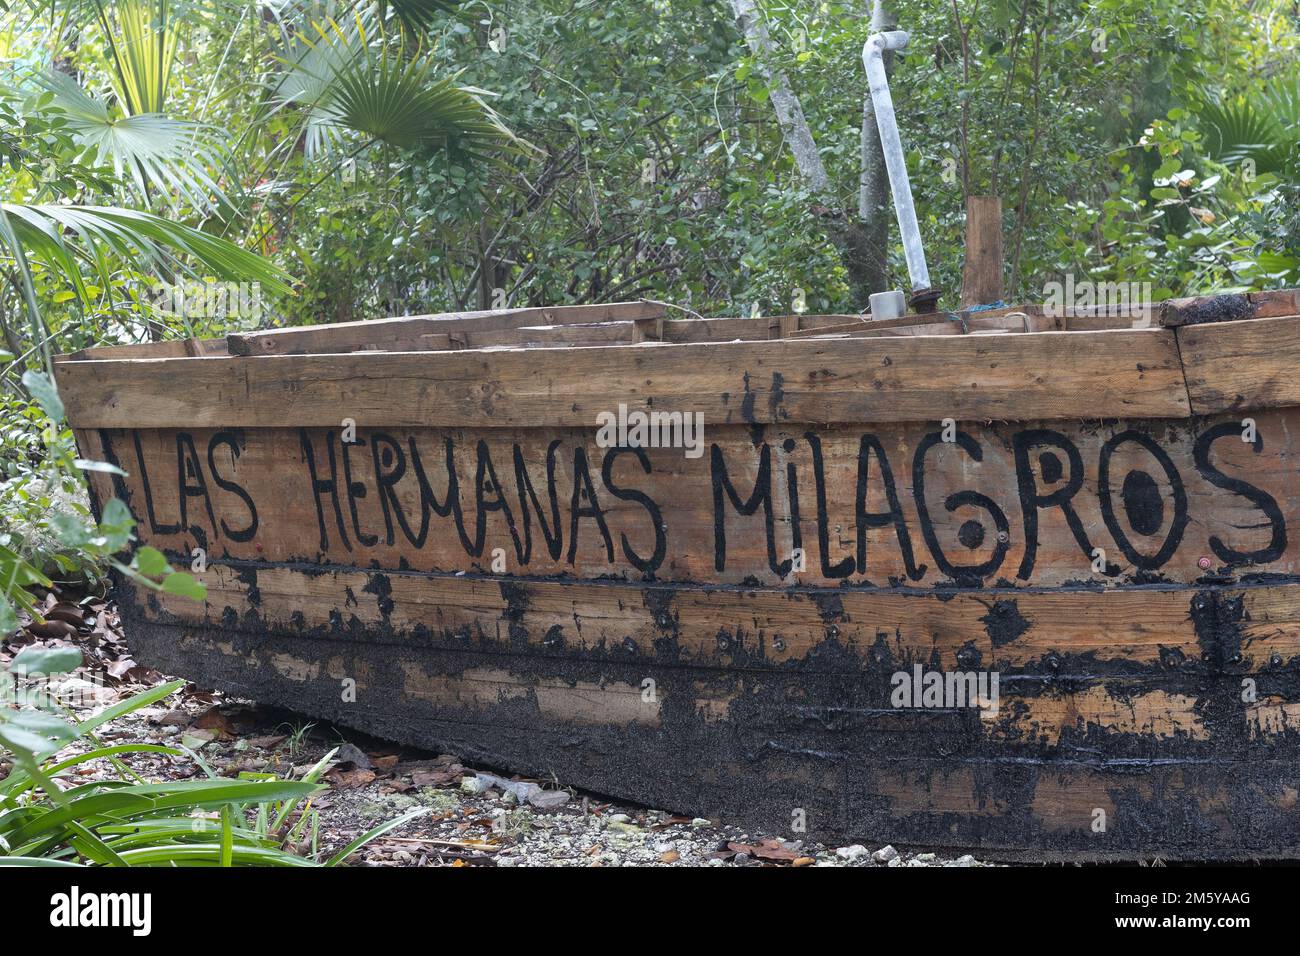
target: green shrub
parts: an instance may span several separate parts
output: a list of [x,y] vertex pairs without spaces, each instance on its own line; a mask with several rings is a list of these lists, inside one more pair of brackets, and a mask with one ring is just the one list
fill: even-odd
[[[297,781],[261,774],[232,779],[218,777],[201,762],[208,779],[149,783],[118,759],[129,753],[146,753],[198,757],[184,749],[151,744],[102,745],[93,732],[101,725],[168,697],[184,684],[176,681],[142,692],[84,721],[64,719],[45,705],[45,695],[28,689],[29,678],[64,673],[81,663],[78,649],[30,647],[20,651],[9,669],[14,697],[9,708],[0,709],[0,757],[12,762],[8,775],[0,781],[0,865],[209,866],[335,866],[378,835],[428,811],[423,808],[374,828],[332,856],[323,859],[316,841],[317,817],[309,805],[312,795],[324,789],[319,778],[329,768],[333,750]],[[116,772],[113,778],[64,788],[62,777],[70,770],[96,760],[107,761]],[[60,759],[57,752],[79,742],[89,743],[91,749]],[[310,848],[302,855],[289,850],[306,844]]]

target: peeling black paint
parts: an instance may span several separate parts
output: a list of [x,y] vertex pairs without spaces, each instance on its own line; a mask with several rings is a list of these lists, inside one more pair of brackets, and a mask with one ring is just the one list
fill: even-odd
[[[713,633],[713,653],[690,659],[682,650],[677,602],[683,592],[736,589],[611,585],[610,608],[637,592],[653,619],[654,654],[643,654],[631,632],[596,643],[573,638],[581,626],[535,625],[530,581],[497,580],[505,606],[501,627],[419,625],[399,631],[388,615],[374,625],[334,608],[327,625],[309,626],[299,611],[285,624],[268,624],[256,607],[241,619],[225,608],[219,630],[167,621],[159,605],[149,608],[164,624],[144,621],[129,583],[122,586],[124,616],[136,658],[172,673],[399,741],[447,750],[492,767],[526,773],[552,773],[577,786],[694,815],[719,815],[785,833],[795,807],[807,813],[810,838],[868,840],[977,848],[987,856],[1024,855],[1034,859],[1163,856],[1223,857],[1300,854],[1300,823],[1278,809],[1300,753],[1300,732],[1289,730],[1256,741],[1246,732],[1233,660],[1240,652],[1245,612],[1239,588],[1184,589],[1203,659],[1187,660],[1175,649],[1162,649],[1158,665],[1102,659],[1065,648],[1015,668],[987,659],[972,640],[946,659],[937,646],[918,662],[894,656],[898,632],[877,632],[866,642],[844,617],[843,592],[834,588],[794,589],[784,598],[815,603],[825,634],[802,660],[776,655],[780,634],[726,626]],[[1032,718],[1067,694],[1088,694],[1096,687],[1123,703],[1157,690],[1194,701],[1195,724],[1160,736],[1082,722],[1064,725],[1053,739]],[[917,710],[890,706],[890,673],[914,666],[1002,670],[1002,710],[991,723],[972,708]],[[632,699],[651,679],[659,698],[655,721],[564,719],[543,707],[537,688],[605,689],[620,688]],[[508,674],[514,682],[497,702],[433,704],[407,687],[410,667],[429,675]],[[985,625],[994,650],[1011,644],[1031,626],[1014,599],[990,593]],[[1255,676],[1261,694],[1299,695],[1296,662],[1280,662]],[[357,705],[344,705],[325,662],[342,661],[346,674],[366,670],[369,682]],[[1059,810],[1091,805],[1111,807],[1106,837],[1099,842],[1089,816],[1062,821]],[[288,655],[320,670],[314,680],[293,680],[276,669],[276,655]],[[382,574],[366,590],[392,602],[392,583]],[[936,592],[916,592],[915,600],[935,600]],[[1059,809],[1038,816],[1037,805]]]
[[251,565],[240,568],[235,575],[236,580],[245,585],[247,603],[252,610],[260,607],[262,602],[260,590],[257,585],[258,579],[258,568]]
[[1021,614],[1016,599],[994,601],[989,607],[988,613],[979,619],[986,625],[986,631],[994,647],[1000,647],[1015,641],[1030,629],[1033,624]]

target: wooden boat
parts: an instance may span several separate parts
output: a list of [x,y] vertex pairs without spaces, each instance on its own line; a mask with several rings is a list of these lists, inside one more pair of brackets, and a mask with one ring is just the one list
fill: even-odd
[[[676,320],[654,302],[441,315],[231,335],[225,340],[106,348],[60,357],[56,374],[83,456],[116,464],[128,475],[92,474],[96,502],[119,496],[139,519],[138,537],[188,567],[202,548],[207,603],[122,586],[123,611],[134,655],[163,671],[399,741],[693,815],[718,816],[795,837],[970,848],[989,856],[1047,858],[1300,856],[1300,501],[1295,482],[1300,415],[1300,293],[1280,292],[1169,302],[1145,318],[1028,308],[866,322],[856,315]],[[634,431],[649,412],[660,413],[654,437]],[[699,414],[703,440],[685,430]]]

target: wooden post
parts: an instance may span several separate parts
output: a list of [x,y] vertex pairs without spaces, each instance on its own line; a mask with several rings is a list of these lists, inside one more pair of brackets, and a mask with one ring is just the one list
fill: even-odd
[[968,196],[966,202],[967,219],[966,224],[965,259],[960,303],[963,308],[999,301],[1003,295],[1003,244],[1001,199],[997,196]]

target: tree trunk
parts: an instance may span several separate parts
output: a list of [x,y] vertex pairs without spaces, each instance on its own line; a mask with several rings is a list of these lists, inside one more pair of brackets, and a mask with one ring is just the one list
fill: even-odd
[[800,103],[784,73],[771,67],[772,43],[761,14],[753,0],[731,0],[731,5],[741,31],[764,76],[769,82],[770,96],[780,129],[800,173],[827,208],[823,213],[828,236],[834,245],[846,270],[853,301],[865,309],[868,294],[877,290],[870,272],[872,256],[866,234],[861,224],[845,210],[838,194],[833,188]]

